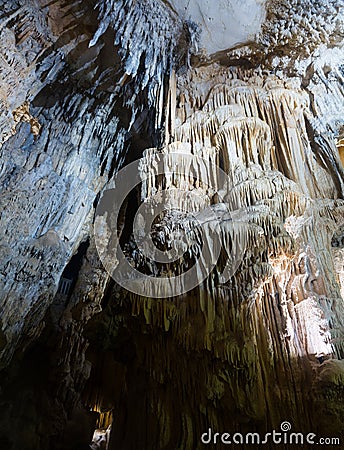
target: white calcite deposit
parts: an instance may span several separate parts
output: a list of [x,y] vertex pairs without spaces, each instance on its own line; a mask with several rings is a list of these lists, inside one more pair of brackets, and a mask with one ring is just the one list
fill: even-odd
[[199,47],[210,54],[230,48],[237,44],[252,40],[259,31],[265,17],[265,0],[249,0],[244,2],[240,0],[219,0],[215,2],[208,0],[171,0],[171,4],[181,18],[195,22],[199,29],[200,37]]

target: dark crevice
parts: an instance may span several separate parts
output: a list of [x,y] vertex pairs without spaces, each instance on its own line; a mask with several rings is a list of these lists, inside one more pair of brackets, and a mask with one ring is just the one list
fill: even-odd
[[[80,244],[75,254],[71,258],[64,270],[61,276],[61,279],[59,287],[60,292],[65,295],[69,298],[73,291],[77,282],[79,273],[82,265],[83,259],[85,256],[88,248],[90,244],[89,239],[87,239]],[[67,283],[68,288],[64,289],[66,285],[67,279],[70,283]]]

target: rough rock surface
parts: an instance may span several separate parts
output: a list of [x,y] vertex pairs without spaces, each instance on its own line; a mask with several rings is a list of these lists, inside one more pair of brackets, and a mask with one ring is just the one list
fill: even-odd
[[[198,52],[197,25],[161,0],[80,1],[0,0],[0,329],[1,370],[0,375],[0,448],[30,450],[88,448],[97,427],[91,448],[182,450],[203,448],[200,437],[210,426],[216,432],[270,432],[287,419],[294,430],[342,438],[344,380],[343,309],[344,277],[344,168],[343,1],[269,0],[266,5],[266,17],[259,32],[249,41],[211,55]],[[123,213],[121,243],[132,263],[145,274],[166,275],[188,268],[201,252],[196,235],[189,254],[178,265],[164,266],[144,259],[132,242],[132,208],[159,191],[178,189],[208,198],[198,209],[214,208],[220,231],[215,235],[228,253],[236,239],[222,211],[248,210],[246,245],[239,268],[224,286],[219,281],[224,261],[220,259],[211,275],[192,291],[178,297],[157,299],[138,296],[115,284],[98,258],[93,229],[95,210],[103,192],[122,166],[143,156],[142,175],[148,174],[148,181],[131,196]],[[216,162],[231,180],[220,201],[188,177],[157,177],[149,158],[178,152],[205,157],[210,166],[198,170],[217,183],[210,167]],[[188,216],[173,213],[161,216],[153,231],[158,248],[171,248],[179,231],[189,225]]]
[[237,0],[218,0],[215,8],[213,2],[208,0],[171,0],[172,7],[178,12],[179,16],[187,20],[191,20],[197,25],[200,36],[199,46],[200,50],[204,49],[208,54],[212,54],[218,51],[225,50],[237,44],[253,39],[256,33],[259,32],[265,17],[265,0],[248,0],[244,2]]

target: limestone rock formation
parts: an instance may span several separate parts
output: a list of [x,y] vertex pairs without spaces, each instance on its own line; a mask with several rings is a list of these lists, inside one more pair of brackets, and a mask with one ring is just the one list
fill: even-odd
[[[0,406],[0,448],[18,450],[118,449],[191,450],[204,448],[201,437],[207,431],[265,435],[288,421],[292,431],[343,440],[344,356],[343,323],[344,317],[344,101],[343,42],[344,4],[342,0],[277,0],[241,2],[231,0],[218,2],[170,0],[72,0],[0,0]],[[121,169],[135,166],[136,174],[121,183],[135,183],[116,213],[106,209],[109,199],[116,206]],[[145,254],[148,234],[154,249],[149,258]],[[218,448],[233,448],[218,442]],[[285,440],[284,448],[295,448]]]

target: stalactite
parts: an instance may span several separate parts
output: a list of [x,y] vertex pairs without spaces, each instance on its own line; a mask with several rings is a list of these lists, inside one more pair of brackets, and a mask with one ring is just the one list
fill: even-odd
[[[123,61],[125,73],[125,77],[129,76],[135,80],[133,96],[127,98],[126,106],[132,108],[133,117],[132,122],[135,118],[135,97],[147,87],[148,91],[148,105],[154,107],[156,112],[155,121],[155,129],[161,129],[164,124],[165,116],[165,100],[167,96],[165,92],[165,77],[167,73],[173,85],[173,71],[175,64],[176,54],[181,53],[178,58],[187,58],[182,53],[189,50],[185,42],[179,42],[185,39],[184,25],[176,13],[169,9],[165,8],[164,3],[160,1],[145,0],[140,2],[130,0],[112,1],[101,1],[97,3],[99,14],[99,26],[89,45],[94,46],[110,26],[115,32],[115,39],[114,44],[119,47],[119,53]],[[175,110],[172,103],[171,111]],[[159,27],[155,26],[158,21]]]
[[[245,423],[255,423],[258,430],[279,426],[284,417],[293,417],[293,427],[322,427],[330,422],[315,417],[308,412],[313,404],[322,404],[321,386],[326,376],[321,363],[328,364],[330,376],[341,378],[337,359],[342,353],[343,340],[341,332],[342,302],[335,272],[342,270],[338,257],[332,262],[330,239],[334,231],[342,222],[342,200],[336,200],[340,195],[341,172],[336,173],[321,161],[309,131],[309,123],[315,124],[314,110],[307,93],[296,79],[285,80],[273,75],[247,72],[240,81],[240,71],[227,73],[215,64],[209,67],[199,68],[178,80],[175,127],[162,149],[147,149],[140,167],[144,181],[139,197],[149,205],[150,197],[168,192],[172,208],[192,209],[213,208],[219,222],[218,236],[224,249],[234,248],[237,230],[226,227],[226,211],[247,210],[246,247],[238,271],[223,285],[219,281],[223,265],[221,258],[209,278],[187,295],[163,301],[127,294],[133,309],[131,314],[145,339],[145,344],[134,341],[144,356],[138,356],[139,366],[147,376],[145,383],[151,387],[151,402],[163,410],[183,438],[180,448],[200,448],[194,431],[206,423],[216,429],[226,428],[221,417],[231,417],[232,428],[245,430]],[[201,252],[196,235],[191,237],[190,249],[177,265],[162,266],[145,260],[135,248],[127,248],[134,264],[143,272],[158,275],[179,273],[180,265],[187,271]],[[191,227],[187,216],[170,212],[159,217],[152,230],[155,241],[159,247],[170,248],[177,236],[176,229]],[[189,424],[187,413],[182,426],[173,416],[170,397],[162,396],[159,386],[173,383],[175,395],[182,404],[185,392],[203,392],[200,397],[193,396],[187,404],[192,405],[193,419]],[[229,175],[228,185],[222,187],[210,165],[204,175],[202,165],[191,168],[183,160],[182,154],[200,156],[221,167]],[[185,203],[172,194],[178,187],[212,199],[209,203]],[[178,168],[173,158],[166,158],[164,176],[157,176],[159,170],[154,165],[158,158],[169,155],[180,155]],[[221,192],[221,200],[216,200],[204,186],[195,184],[194,177],[199,177]],[[172,363],[176,344],[181,355],[180,367],[174,368]],[[328,146],[328,160],[335,160],[335,150]],[[158,445],[170,448],[172,439],[163,442],[164,435]],[[214,239],[211,230],[206,230],[207,239]],[[336,101],[343,94],[336,89]],[[207,351],[216,361],[206,359]],[[113,436],[113,445],[122,441]],[[203,358],[200,362],[195,355],[201,353]],[[135,444],[131,441],[126,443],[129,449]],[[126,306],[121,311],[126,316]],[[161,418],[160,427],[165,423]]]

